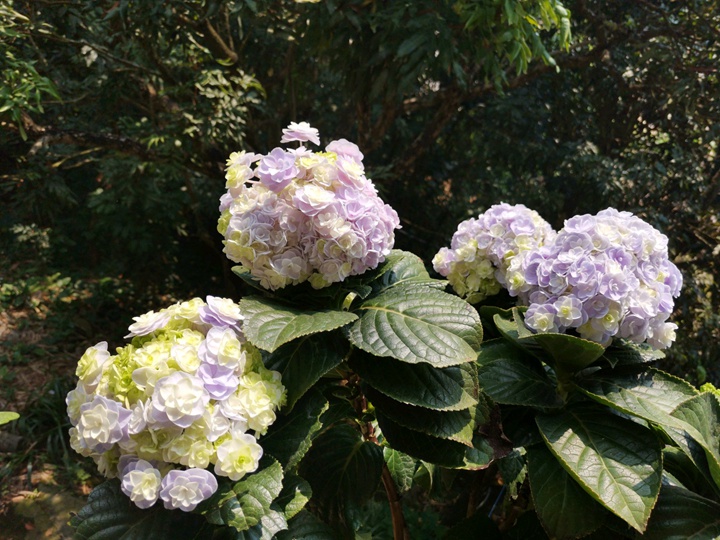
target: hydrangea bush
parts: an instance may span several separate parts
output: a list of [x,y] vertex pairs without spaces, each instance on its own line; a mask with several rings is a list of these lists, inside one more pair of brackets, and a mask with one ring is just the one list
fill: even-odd
[[[356,538],[378,533],[363,509],[382,485],[389,502],[393,538],[438,536],[405,518],[403,507],[417,498],[401,496],[413,488],[427,490],[446,515],[469,517],[443,525],[447,538],[720,538],[720,403],[716,390],[701,390],[652,366],[672,340],[675,325],[668,320],[683,280],[668,256],[667,238],[635,216],[609,209],[594,216],[575,216],[557,234],[538,214],[521,205],[500,204],[459,226],[450,248],[442,248],[432,263],[447,280],[431,278],[421,258],[392,248],[398,216],[381,201],[363,171],[362,155],[355,144],[339,139],[317,153],[302,147],[273,149],[266,156],[241,151],[230,156],[219,224],[228,256],[240,264],[233,269],[254,291],[237,301],[209,296],[136,317],[127,337],[132,341],[112,354],[104,341],[89,348],[78,364],[78,387],[67,396],[72,448],[95,461],[108,480],[93,491],[85,508],[71,520],[79,538],[256,538],[267,540]],[[281,143],[319,143],[319,133],[307,123],[297,123],[284,130]],[[503,287],[509,292],[501,307],[492,303]]]
[[286,394],[278,373],[264,368],[258,350],[245,340],[241,329],[242,317],[238,305],[229,299],[210,296],[204,301],[198,298],[137,317],[129,329],[132,342],[111,355],[106,341],[90,347],[80,360],[77,369],[78,385],[67,397],[71,444],[76,452],[92,458],[107,478],[120,478],[122,490],[138,508],[148,508],[161,498],[165,507],[189,511],[217,491],[218,481],[206,468],[211,467],[216,475],[237,480],[257,469],[263,450],[258,441],[276,419],[276,413]]
[[[363,155],[354,143],[342,139],[329,142],[324,152],[314,152],[304,146],[287,149],[277,147],[266,155],[243,152],[233,153],[227,163],[226,186],[228,190],[221,200],[218,230],[224,237],[224,251],[231,260],[242,265],[263,287],[273,290],[309,280],[313,287],[320,288],[377,267],[389,253],[394,243],[394,230],[399,227],[399,219],[395,211],[380,199],[372,182],[366,177],[362,161]],[[305,122],[284,129],[283,143],[298,142],[319,145],[319,133]]]

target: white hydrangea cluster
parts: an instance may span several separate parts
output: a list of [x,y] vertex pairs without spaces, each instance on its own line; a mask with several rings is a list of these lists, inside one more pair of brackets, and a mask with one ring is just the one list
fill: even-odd
[[474,303],[498,293],[504,287],[514,296],[527,287],[520,272],[524,255],[550,241],[555,234],[551,226],[536,212],[520,204],[512,205],[503,203],[492,206],[478,217],[461,222],[452,238],[450,248],[444,247],[433,257],[434,270],[446,277],[456,293]]
[[284,402],[286,393],[279,373],[264,368],[258,350],[245,340],[241,328],[242,318],[238,305],[229,299],[208,296],[205,301],[198,298],[137,317],[129,329],[132,342],[111,355],[106,342],[101,342],[85,351],[77,366],[78,386],[67,395],[68,414],[73,426],[70,431],[72,449],[93,459],[107,478],[120,477],[122,491],[140,508],[149,508],[160,498],[166,507],[189,511],[213,494],[218,486],[216,477],[206,469],[212,465],[215,474],[235,481],[256,470],[263,452],[258,440],[275,420],[275,412]]
[[[400,226],[397,213],[381,200],[372,182],[366,177],[362,161],[363,155],[354,143],[341,139],[329,143],[324,152],[314,152],[302,146],[292,149],[276,148],[266,155],[243,152],[232,153],[227,163],[226,184],[228,191],[221,199],[218,230],[224,237],[224,251],[229,258],[245,267],[264,288],[274,290],[309,280],[314,288],[320,288],[377,267],[389,253],[394,243],[394,230]],[[295,141],[320,144],[317,130],[304,123],[294,123],[284,130],[283,143]]]

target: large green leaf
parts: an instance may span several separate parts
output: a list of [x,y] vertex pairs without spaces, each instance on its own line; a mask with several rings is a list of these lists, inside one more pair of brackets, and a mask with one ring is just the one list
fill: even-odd
[[666,356],[663,352],[653,348],[646,344],[638,344],[632,341],[614,338],[612,345],[606,349],[603,358],[613,367],[619,367],[652,363]]
[[410,363],[424,362],[436,367],[447,367],[475,360],[482,338],[482,328],[478,314],[469,304],[457,297],[438,290],[422,287],[409,287],[404,285],[393,287],[362,302],[356,309],[361,318],[347,328],[348,337],[355,346],[376,356],[391,357]]
[[200,531],[209,527],[204,518],[198,515],[177,510],[166,510],[161,504],[157,504],[149,509],[143,510],[134,505],[120,489],[119,480],[110,480],[95,488],[89,496],[86,504],[69,522],[75,529],[75,538],[79,540],[173,540],[177,538],[197,538]]
[[680,487],[664,485],[652,515],[646,532],[642,537],[646,540],[707,540],[720,538],[720,504]]
[[621,371],[617,369],[600,371],[578,381],[578,387],[592,399],[628,414],[638,416],[648,421],[660,424],[674,423],[670,414],[679,404],[698,394],[692,385],[681,379],[655,369],[650,368],[642,371]]
[[545,529],[551,538],[578,538],[592,532],[603,524],[606,512],[563,468],[552,453],[544,446],[534,446],[527,449],[529,481],[535,509]]
[[686,401],[680,405],[672,412],[672,416],[683,422],[682,429],[688,433],[705,451],[708,466],[716,486],[720,487],[720,402],[714,393],[705,392]]
[[444,289],[447,285],[446,281],[431,278],[425,267],[422,259],[412,253],[399,250],[394,250],[371,276],[363,281],[371,285],[375,295],[391,287],[400,286],[418,286]]
[[351,358],[351,367],[367,382],[377,390],[401,402],[438,410],[461,410],[477,404],[479,393],[475,364],[469,363],[443,368],[436,368],[424,363],[416,364],[409,364],[390,358],[379,358],[357,350]]
[[498,403],[544,408],[557,408],[563,406],[563,401],[557,392],[555,384],[544,371],[538,360],[532,357],[505,340],[500,339],[486,342],[482,345],[478,358],[478,377],[482,390]]
[[474,431],[477,425],[486,423],[489,419],[490,408],[486,403],[471,408],[455,411],[440,411],[404,404],[396,401],[375,390],[367,385],[364,392],[377,411],[380,411],[392,421],[402,426],[437,438],[446,439],[461,443],[471,447]]
[[222,523],[233,527],[239,531],[245,531],[261,523],[262,518],[271,513],[270,505],[278,496],[282,489],[283,471],[280,463],[267,457],[263,457],[260,469],[235,483],[223,482],[213,497],[204,503],[202,512],[207,516],[208,521],[217,524]]
[[682,486],[702,496],[710,498],[717,498],[720,493],[720,489],[714,484],[702,449],[698,448],[703,458],[702,463],[706,465],[701,472],[696,463],[681,449],[668,445],[663,448],[663,467],[665,475],[671,475]]
[[285,467],[289,469],[297,465],[311,446],[313,437],[322,427],[320,417],[328,408],[328,401],[318,390],[312,390],[303,397],[289,414],[281,415],[269,429],[267,434],[259,441],[265,453],[271,455]]
[[640,532],[644,530],[660,489],[662,466],[661,452],[658,440],[650,430],[637,423],[615,415],[607,409],[597,406],[577,406],[573,409],[552,415],[537,415],[536,422],[547,445],[568,473],[594,498],[609,510]]
[[329,310],[317,311],[296,309],[262,297],[254,296],[243,298],[239,304],[241,312],[244,317],[243,326],[244,334],[251,343],[261,349],[272,352],[282,345],[302,336],[334,330],[354,321],[358,318],[354,313],[338,310]]
[[365,441],[358,430],[347,424],[341,424],[328,429],[315,439],[312,446],[300,465],[300,475],[311,484],[313,495],[313,500],[320,508],[323,514],[331,518],[343,514],[349,503],[362,504],[374,494],[380,479],[384,462],[381,447],[374,443]]
[[528,339],[540,344],[550,356],[552,358],[554,367],[558,370],[573,373],[584,369],[594,362],[604,354],[605,348],[601,345],[597,343],[577,337],[565,334],[545,333],[538,333],[531,337],[523,339]]
[[283,383],[287,390],[287,402],[284,408],[284,412],[291,410],[295,404],[321,377],[341,363],[349,351],[349,345],[340,332],[329,332],[304,336],[282,346],[267,356],[265,360],[266,368],[281,372]]
[[488,441],[480,435],[474,435],[472,448],[450,440],[430,436],[420,432],[406,428],[394,422],[380,412],[376,410],[378,423],[383,435],[391,447],[418,459],[446,467],[464,469],[482,469],[488,466],[496,456],[494,450]]

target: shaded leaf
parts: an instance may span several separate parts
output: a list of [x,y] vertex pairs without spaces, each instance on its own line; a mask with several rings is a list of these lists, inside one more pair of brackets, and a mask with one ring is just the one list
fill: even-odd
[[469,363],[443,368],[435,368],[427,364],[409,364],[389,358],[380,358],[358,351],[351,357],[351,367],[366,381],[377,390],[400,402],[440,410],[461,410],[477,404],[479,392],[475,365]]
[[680,487],[664,485],[662,489],[645,534],[643,538],[649,540],[706,540],[720,537],[720,504]]
[[658,495],[661,481],[662,464],[659,442],[651,431],[634,422],[609,413],[606,409],[598,407],[576,407],[575,409],[552,415],[537,415],[536,422],[547,445],[568,473],[597,501],[637,530],[643,532]]
[[244,316],[243,327],[244,334],[251,343],[261,349],[272,352],[282,345],[302,336],[334,330],[354,321],[358,318],[355,314],[347,311],[333,310],[316,311],[295,309],[280,303],[264,298],[255,296],[243,298],[239,304],[241,312]]
[[95,488],[88,497],[87,503],[70,521],[71,526],[75,528],[75,537],[79,540],[171,540],[178,538],[194,538],[196,532],[207,526],[205,519],[198,515],[177,510],[173,511],[167,510],[161,504],[157,504],[149,509],[141,510],[120,490],[119,480],[109,480]]
[[376,356],[385,357],[389,356],[408,363],[426,362],[436,367],[446,367],[473,361],[482,340],[482,329],[479,317],[474,308],[459,298],[435,289],[400,286],[396,286],[364,301],[356,310],[361,318],[347,328],[347,336],[355,346]]
[[478,422],[482,424],[488,421],[489,415],[489,407],[478,406],[457,411],[438,411],[397,402],[366,385],[364,392],[375,408],[394,422],[404,427],[438,438],[452,440],[468,446],[472,446],[473,433],[477,425],[476,420],[476,409],[480,407]]
[[663,352],[653,348],[646,344],[638,344],[631,341],[614,338],[612,345],[607,348],[603,357],[613,368],[634,365],[652,363],[666,356]]
[[451,468],[470,469],[481,469],[487,467],[494,457],[494,451],[488,442],[480,435],[476,435],[473,440],[473,448],[453,441],[430,436],[404,427],[387,418],[381,412],[377,411],[377,420],[382,433],[392,448],[424,461]]
[[553,538],[578,538],[588,534],[600,527],[603,523],[606,512],[563,468],[552,453],[544,446],[534,446],[527,449],[528,469],[531,490],[535,509],[548,535]]
[[281,372],[283,384],[287,390],[287,401],[283,411],[290,411],[295,404],[321,377],[341,363],[349,351],[349,344],[338,331],[304,336],[282,346],[267,356],[265,360],[266,368]]
[[680,420],[685,424],[681,427],[705,450],[708,467],[716,486],[720,487],[720,402],[714,393],[705,392],[686,401],[680,405],[672,412],[672,416]]
[[553,360],[554,366],[556,369],[568,372],[575,372],[583,370],[594,362],[604,354],[605,348],[600,344],[574,336],[565,334],[545,333],[539,333],[530,338],[525,338],[540,344],[550,356]]
[[364,441],[359,431],[347,424],[340,424],[329,429],[316,438],[311,448],[300,465],[300,473],[311,485],[314,501],[320,506],[322,513],[330,518],[342,516],[349,503],[362,504],[375,493],[382,473],[383,463],[382,449],[376,444]]
[[336,540],[337,538],[333,530],[329,526],[307,511],[301,511],[298,515],[288,522],[288,530],[277,533],[277,540]]
[[283,482],[282,490],[273,504],[282,510],[285,519],[289,520],[301,512],[312,496],[312,491],[308,482],[302,478],[294,474],[286,473]]
[[487,393],[493,400],[499,403],[544,408],[557,408],[563,406],[563,401],[557,392],[555,383],[546,374],[537,360],[506,341],[500,339],[486,342],[482,345],[478,358],[478,379],[483,392]]
[[266,453],[273,456],[285,467],[289,469],[297,465],[311,446],[313,437],[322,427],[321,416],[328,408],[328,401],[318,390],[311,390],[298,403],[291,413],[279,416],[266,435],[260,439],[260,443]]

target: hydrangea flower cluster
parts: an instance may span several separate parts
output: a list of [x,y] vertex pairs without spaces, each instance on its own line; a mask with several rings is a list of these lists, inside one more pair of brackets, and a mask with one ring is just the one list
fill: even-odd
[[[365,176],[362,153],[354,143],[341,139],[328,144],[324,152],[313,152],[304,146],[288,149],[277,147],[266,155],[244,152],[234,152],[227,161],[226,186],[228,190],[221,199],[218,230],[224,237],[224,251],[231,260],[241,264],[265,288],[274,290],[309,280],[314,288],[321,288],[374,268],[388,255],[394,244],[394,230],[400,226],[397,213],[381,200],[372,182]],[[283,131],[282,143],[294,142],[320,144],[318,130],[303,122],[292,124]]]
[[576,216],[566,221],[564,227],[552,241],[528,254],[522,261],[522,274],[516,281],[525,283],[518,290],[521,301],[529,307],[525,316],[526,325],[539,332],[563,332],[572,328],[582,337],[608,346],[615,335],[639,343],[646,342],[656,349],[668,348],[674,340],[677,325],[667,322],[682,285],[682,277],[678,269],[668,258],[667,237],[631,213],[610,208],[596,214]]
[[442,248],[433,259],[433,266],[438,273],[446,277],[456,293],[474,303],[500,292],[501,288],[507,288],[514,297],[527,286],[521,278],[522,260],[526,254],[536,249],[553,238],[555,234],[551,226],[536,212],[520,204],[514,206],[503,203],[492,206],[477,218],[472,218],[461,223],[452,238],[450,248]]
[[160,498],[166,508],[190,511],[218,489],[217,479],[207,468],[212,465],[215,474],[236,481],[257,469],[263,450],[257,441],[275,420],[275,412],[284,402],[286,393],[278,372],[268,370],[263,366],[259,351],[245,340],[241,328],[242,318],[238,305],[229,299],[208,296],[205,301],[198,298],[137,317],[129,329],[132,342],[111,355],[106,341],[88,348],[77,366],[78,386],[67,395],[68,414],[73,426],[70,431],[72,449],[93,459],[107,478],[120,477],[122,491],[140,508],[149,508]]

